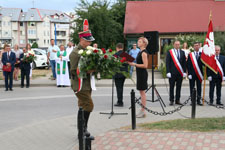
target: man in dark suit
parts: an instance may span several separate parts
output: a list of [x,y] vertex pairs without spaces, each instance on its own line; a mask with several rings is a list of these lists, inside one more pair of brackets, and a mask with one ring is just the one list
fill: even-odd
[[167,52],[166,61],[166,65],[167,77],[169,78],[170,90],[170,96],[169,101],[170,99],[170,105],[173,105],[174,103],[174,87],[176,83],[176,95],[175,104],[181,105],[180,100],[180,94],[183,78],[184,77],[186,77],[186,59],[184,51],[183,52],[180,48],[180,43],[179,41],[175,41],[174,44],[174,48],[170,50]]
[[194,45],[194,52],[190,53],[188,57],[187,63],[188,73],[189,82],[190,90],[190,96],[192,95],[192,91],[195,86],[195,82],[197,85],[197,104],[201,106],[202,106],[201,101],[201,88],[203,77],[203,71],[202,66],[203,66],[202,62],[200,58],[201,58],[201,52],[199,52],[199,48],[200,48],[199,42],[195,42]]
[[[224,72],[225,70],[225,57],[221,55],[220,54],[220,48],[221,50],[220,46],[215,46],[216,58],[218,60],[222,70],[220,70],[224,73],[221,74],[218,70],[218,72],[216,75],[214,72],[207,68],[207,73],[208,79],[210,82],[210,90],[209,95],[210,101],[210,105],[213,105],[214,93],[214,89],[216,85],[216,89],[217,93],[216,91],[217,96],[216,103],[218,105],[224,105],[221,102],[221,95],[222,81],[225,80]],[[223,76],[220,75],[224,74],[223,75]]]
[[[5,65],[9,67],[11,66],[11,71],[9,72],[4,71],[3,74],[4,72],[5,82],[5,91],[8,91],[8,89],[11,91],[13,91],[12,87],[13,85],[13,76],[14,66],[16,61],[16,57],[15,53],[11,51],[11,47],[8,45],[6,45],[5,48],[6,48],[6,52],[3,53],[2,57],[2,61],[3,65]],[[10,83],[8,85],[8,78],[10,79]]]
[[[117,93],[117,103],[113,106],[123,107],[123,90],[124,84],[126,77],[121,73],[116,73],[114,77]],[[118,58],[120,55],[123,51],[124,45],[122,43],[118,43],[116,46],[116,48],[117,52],[113,55],[116,55]],[[128,64],[123,64],[123,67],[120,68],[120,71],[123,71],[128,72]]]
[[30,84],[30,76],[29,78],[30,73],[31,65],[30,67],[30,62],[27,62],[23,60],[25,52],[26,53],[27,53],[27,49],[25,48],[23,48],[23,52],[20,56],[20,60],[21,64],[20,62],[21,74],[21,88],[25,87],[24,86],[24,78],[26,75],[26,88],[29,88]]

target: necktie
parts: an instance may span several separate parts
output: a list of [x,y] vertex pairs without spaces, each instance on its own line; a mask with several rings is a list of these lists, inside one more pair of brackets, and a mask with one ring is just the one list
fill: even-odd
[[8,53],[8,61],[9,59],[9,51]]
[[196,59],[198,59],[198,52],[196,52]]
[[217,60],[219,60],[219,56],[215,56],[217,57]]
[[180,59],[179,52],[179,50],[177,50],[177,58]]

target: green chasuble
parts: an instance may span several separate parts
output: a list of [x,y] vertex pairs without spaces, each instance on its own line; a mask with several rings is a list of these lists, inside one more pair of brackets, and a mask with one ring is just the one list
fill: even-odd
[[[66,70],[66,62],[67,61],[63,60],[63,69],[62,74],[65,74]],[[60,74],[60,65],[61,64],[57,63],[57,74]],[[67,53],[64,49],[64,52],[62,56],[64,56],[64,58],[67,54]],[[57,57],[61,56],[60,55],[60,51],[57,51]]]

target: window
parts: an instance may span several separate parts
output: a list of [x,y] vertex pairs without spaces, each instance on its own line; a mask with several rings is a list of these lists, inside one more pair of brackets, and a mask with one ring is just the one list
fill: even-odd
[[25,44],[25,40],[20,40],[20,44]]
[[34,51],[35,55],[43,55],[41,53],[35,50]]
[[8,35],[8,33],[9,32],[5,31],[4,35]]
[[46,44],[46,40],[44,40],[44,44]]
[[36,23],[34,22],[30,22],[29,21],[28,26],[36,26]]
[[20,22],[20,26],[22,27],[23,26],[23,22]]
[[44,30],[44,36],[46,36],[46,32]]
[[12,25],[11,24],[11,22],[8,22],[8,26]]
[[3,21],[3,26],[5,26],[5,21]]
[[50,43],[49,39],[48,41],[48,45]]
[[47,33],[48,37],[50,34],[48,30]]
[[2,26],[2,22],[0,20],[0,28]]

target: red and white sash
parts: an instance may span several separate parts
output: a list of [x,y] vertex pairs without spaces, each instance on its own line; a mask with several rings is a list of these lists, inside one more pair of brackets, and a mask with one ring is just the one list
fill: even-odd
[[223,82],[223,79],[224,73],[220,63],[216,58],[216,62],[218,67],[218,71],[221,76]]
[[203,79],[203,76],[199,67],[198,63],[194,54],[194,52],[193,52],[191,53],[190,54],[191,62],[192,62],[194,70],[197,76],[200,81],[201,83]]
[[77,70],[78,84],[78,90],[75,92],[77,93],[81,90],[83,81],[83,80],[84,79],[79,77],[80,71],[78,66]]
[[183,78],[183,76],[184,72],[182,67],[175,54],[174,49],[171,49],[170,52],[170,54],[175,65],[177,69]]

